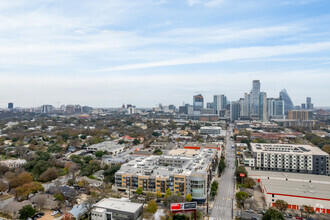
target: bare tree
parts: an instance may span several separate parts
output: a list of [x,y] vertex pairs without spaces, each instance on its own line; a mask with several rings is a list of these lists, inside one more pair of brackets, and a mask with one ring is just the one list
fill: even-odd
[[35,202],[39,211],[42,209],[43,209],[43,208],[46,203],[47,197],[46,195],[40,195],[36,196],[36,198],[34,202]]

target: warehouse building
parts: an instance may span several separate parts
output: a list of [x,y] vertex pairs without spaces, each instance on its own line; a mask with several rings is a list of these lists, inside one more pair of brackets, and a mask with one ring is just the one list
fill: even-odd
[[201,202],[206,201],[207,192],[213,172],[215,172],[218,161],[218,149],[208,149],[204,148],[193,154],[187,153],[188,156],[169,155],[161,156],[139,157],[123,165],[120,170],[115,173],[115,184],[119,190],[132,190],[140,187],[145,191],[158,192],[165,193],[168,188],[175,193],[180,193],[184,196],[188,194],[191,194],[194,200]]
[[329,154],[323,151],[319,148],[308,145],[288,144],[281,144],[251,143],[251,151],[254,162],[250,164],[253,169],[276,171],[291,172],[325,175],[329,174]]
[[311,207],[318,213],[325,213],[330,214],[330,192],[329,190],[330,186],[329,182],[327,184],[312,182],[288,181],[279,180],[273,179],[260,179],[260,185],[261,189],[264,194],[265,200],[268,207],[274,206],[275,200],[284,200],[289,204],[288,209],[300,210],[307,206]]
[[143,219],[141,218],[143,211],[143,205],[138,203],[129,202],[128,199],[126,202],[124,199],[108,198],[104,198],[93,206],[93,208],[91,212],[91,219],[94,220],[134,220]]

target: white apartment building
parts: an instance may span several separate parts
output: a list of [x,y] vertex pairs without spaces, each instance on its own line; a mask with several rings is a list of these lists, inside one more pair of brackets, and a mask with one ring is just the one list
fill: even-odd
[[308,145],[290,144],[280,144],[258,143],[251,143],[251,152],[254,160],[253,169],[265,170],[280,171],[288,172],[307,173],[312,174],[327,175],[329,172],[329,154],[323,151],[319,148]]

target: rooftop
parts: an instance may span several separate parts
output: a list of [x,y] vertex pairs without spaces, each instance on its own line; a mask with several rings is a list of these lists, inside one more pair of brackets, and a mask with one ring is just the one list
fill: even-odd
[[291,144],[280,144],[260,143],[251,143],[251,148],[253,152],[269,152],[269,153],[273,152],[286,154],[290,154],[311,155],[321,155],[328,156],[328,154],[320,149],[321,148],[311,146],[311,145]]
[[143,206],[142,204],[130,202],[126,200],[113,198],[105,198],[103,199],[94,205],[95,208],[100,208],[109,209],[118,210],[126,212],[134,213],[135,212]]
[[313,198],[320,199],[326,199],[330,201],[330,195],[329,186],[328,184],[314,183],[296,182],[290,181],[286,181],[284,185],[283,180],[267,179],[263,179],[262,178],[261,183],[265,186],[267,193],[282,194],[290,196],[300,196]]

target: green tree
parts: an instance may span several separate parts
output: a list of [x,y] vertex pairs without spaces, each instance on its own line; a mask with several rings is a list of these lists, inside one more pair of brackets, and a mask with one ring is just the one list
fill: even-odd
[[283,200],[279,200],[279,199],[275,201],[274,206],[279,210],[282,212],[284,212],[288,207],[288,203]]
[[236,199],[242,206],[244,209],[244,202],[249,196],[246,192],[240,191],[242,192],[237,192],[236,195]]
[[160,133],[156,132],[152,132],[152,135],[155,137],[159,137],[160,135]]
[[159,191],[157,191],[156,196],[157,198],[161,198],[162,197],[162,193]]
[[218,166],[218,173],[219,177],[222,172],[226,167],[225,161],[224,158],[221,158],[221,159]]
[[307,219],[308,219],[310,214],[315,214],[315,209],[314,211],[313,207],[305,205],[303,206],[304,208],[304,212],[308,213],[307,214]]
[[283,213],[276,209],[272,207],[270,208],[269,208],[263,216],[262,219],[265,220],[284,220],[284,218]]
[[153,153],[153,154],[157,155],[161,155],[162,153],[161,149],[157,148],[156,148]]
[[136,190],[136,193],[139,195],[141,195],[143,191],[144,190],[140,187],[139,186]]
[[211,190],[210,194],[213,199],[217,194],[218,186],[218,182],[214,181],[213,181],[211,185]]
[[255,181],[251,178],[244,178],[244,187],[247,188],[251,188],[256,185]]
[[89,176],[96,172],[100,170],[100,164],[97,162],[96,161],[86,164],[84,164],[81,168],[80,175],[85,176]]
[[59,194],[55,194],[53,195],[54,199],[62,203],[63,202],[65,201],[65,197],[60,193]]
[[166,195],[170,195],[168,196],[172,195],[172,192],[170,188],[169,187],[166,191]]
[[240,166],[236,168],[235,174],[238,180],[240,177],[241,179],[240,175],[241,173],[246,175],[244,176],[247,177],[248,177],[248,173],[245,168],[244,166]]
[[134,139],[133,142],[134,145],[136,145],[140,144],[140,140],[138,139]]
[[97,151],[96,150],[95,155],[97,158],[101,158],[102,156],[106,154],[106,151]]
[[156,212],[158,208],[157,204],[154,200],[150,200],[147,204],[147,206],[146,210],[148,213],[152,213],[152,214],[156,213]]
[[192,201],[192,197],[191,194],[188,193],[186,196],[186,200],[187,202],[191,202]]
[[26,205],[22,207],[19,211],[19,219],[26,219],[33,216],[36,212],[36,210],[33,206],[29,204],[30,205]]
[[115,173],[120,169],[121,165],[122,164],[115,164],[117,165],[113,165],[107,169],[103,172],[104,178],[104,182],[113,183],[115,182]]

